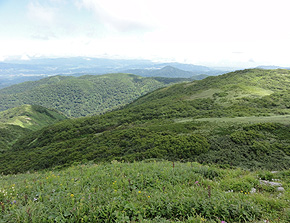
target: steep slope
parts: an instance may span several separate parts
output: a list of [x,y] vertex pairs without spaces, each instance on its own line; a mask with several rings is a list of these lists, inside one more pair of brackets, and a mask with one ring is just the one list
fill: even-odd
[[103,113],[120,107],[151,91],[164,86],[167,84],[176,82],[185,81],[180,79],[152,78],[143,78],[135,75],[127,74],[109,74],[105,75],[97,76],[90,75],[75,77],[56,76],[36,81],[23,83],[0,90],[0,111],[15,107],[24,104],[35,104],[55,109],[65,114],[70,117],[77,117]]
[[34,105],[23,105],[18,107],[10,109],[0,112],[0,152],[2,152],[9,149],[14,142],[19,138],[22,137],[35,130],[38,130],[44,127],[55,123],[62,120],[66,119],[66,117],[55,110],[47,109],[43,107]]
[[[107,113],[103,115],[64,121],[42,129],[33,134],[21,139],[14,145],[13,149],[0,157],[0,162],[5,164],[0,170],[2,172],[14,172],[32,169],[42,169],[57,166],[66,166],[77,162],[91,160],[97,161],[122,160],[131,161],[152,158],[159,158],[173,160],[195,160],[201,162],[238,166],[251,169],[261,168],[268,169],[279,169],[290,168],[290,135],[289,131],[290,119],[290,92],[288,88],[290,81],[290,70],[266,70],[254,69],[229,73],[218,77],[209,77],[204,80],[178,84],[160,89],[148,94],[119,110]],[[13,157],[15,161],[11,165],[8,157]]]

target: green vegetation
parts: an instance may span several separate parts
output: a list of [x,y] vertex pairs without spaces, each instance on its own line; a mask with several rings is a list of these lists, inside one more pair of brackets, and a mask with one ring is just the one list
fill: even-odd
[[56,76],[47,78],[37,81],[32,81],[19,84],[0,90],[0,111],[26,104],[35,104],[50,108],[55,109],[63,113],[69,117],[78,117],[96,114],[101,114],[108,111],[113,110],[131,102],[141,96],[151,91],[169,84],[187,80],[180,78],[145,78],[130,74],[107,74],[105,75],[87,75],[79,77]]
[[13,125],[19,126],[27,129],[34,130],[38,130],[44,127],[55,123],[62,120],[67,119],[66,116],[65,116],[57,111],[52,109],[48,109],[38,105],[23,105],[18,107],[10,109],[0,112],[0,123],[8,124]]
[[[251,172],[238,169],[223,169],[212,166],[201,165],[195,162],[185,163],[162,161],[123,163],[114,161],[106,164],[91,164],[74,166],[66,169],[4,176],[0,176],[0,222],[7,222],[99,222],[185,222],[191,223],[210,222],[279,222],[284,223],[289,222],[290,214],[290,190],[289,171],[281,171],[272,175],[283,185],[286,191],[280,192],[272,187],[260,184],[259,180],[260,176],[270,176],[268,171]],[[251,192],[253,188],[257,189],[255,193]]]
[[[177,84],[165,87],[144,95],[134,102],[119,109],[97,116],[69,119],[56,112],[39,106],[24,106],[6,111],[0,113],[0,202],[0,222],[192,222],[276,222],[287,223],[290,218],[290,131],[290,93],[289,89],[290,71],[284,70],[266,70],[255,69],[235,72],[198,81]],[[274,181],[283,187],[277,188],[262,182],[262,180]],[[62,82],[54,77],[43,81]],[[162,82],[169,84],[167,78]]]
[[54,110],[45,108],[37,105],[23,105],[18,107],[10,109],[0,112],[0,153],[4,151],[9,149],[16,140],[24,136],[33,131],[38,130],[44,127],[55,123],[62,120],[66,119],[66,117],[58,112]]
[[[290,168],[290,145],[289,120],[284,123],[281,120],[289,116],[290,93],[288,89],[290,77],[290,71],[284,70],[265,71],[257,69],[239,71],[216,77],[210,77],[200,81],[177,84],[157,90],[142,97],[121,109],[98,116],[89,117],[63,121],[32,133],[14,143],[11,149],[0,156],[1,167],[0,172],[7,173],[13,173],[57,167],[71,166],[74,162],[124,160],[130,162],[153,158],[160,158],[169,160],[196,161],[203,163],[213,163],[221,165],[237,166],[247,169],[257,169],[280,170]],[[243,116],[243,121],[237,121]]]
[[25,129],[19,126],[11,125],[4,124],[0,123],[0,153],[1,153],[11,148],[11,147],[16,140],[25,135],[29,133],[30,131],[29,129]]

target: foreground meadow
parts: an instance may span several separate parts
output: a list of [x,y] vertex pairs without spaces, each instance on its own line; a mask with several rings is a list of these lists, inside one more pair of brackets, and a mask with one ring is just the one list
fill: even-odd
[[[290,170],[272,173],[265,171],[252,172],[240,169],[229,169],[201,165],[197,163],[185,163],[162,161],[123,163],[113,161],[108,164],[97,164],[77,165],[65,169],[13,175],[0,175],[0,222],[133,222],[250,222],[290,222]],[[270,180],[280,183],[284,189],[280,191],[275,187],[261,183],[261,180]]]

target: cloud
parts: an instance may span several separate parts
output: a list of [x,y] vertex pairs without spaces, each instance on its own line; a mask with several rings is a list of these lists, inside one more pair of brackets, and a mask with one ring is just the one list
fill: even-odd
[[234,51],[236,52],[232,52],[232,54],[244,54],[244,52]]
[[250,63],[256,63],[254,59],[252,58],[251,58],[247,61]]
[[43,40],[48,40],[57,38],[56,34],[48,27],[39,27],[38,30],[39,31],[34,33],[30,36],[34,39]]
[[66,9],[69,5],[67,0],[42,0],[44,1],[36,0],[31,0],[27,6],[27,16],[29,20],[29,28],[31,29],[30,33],[30,37],[34,39],[47,40],[64,37],[68,35],[72,36],[76,33],[77,27],[75,20],[70,19],[74,16],[74,13]]
[[38,1],[30,1],[32,2],[29,2],[27,9],[28,8],[27,14],[29,18],[35,22],[43,24],[50,24],[54,23],[56,19],[56,15],[57,9],[52,7],[48,6],[41,5]]
[[55,4],[55,3],[59,4],[63,4],[67,3],[67,0],[48,0],[52,3]]
[[76,4],[80,9],[84,8],[93,12],[98,23],[100,24],[109,31],[115,31],[123,33],[132,32],[144,32],[149,31],[153,28],[148,23],[144,15],[144,10],[142,10],[140,4],[135,1],[129,0],[122,1],[106,0],[101,0],[97,1],[91,0],[77,0]]

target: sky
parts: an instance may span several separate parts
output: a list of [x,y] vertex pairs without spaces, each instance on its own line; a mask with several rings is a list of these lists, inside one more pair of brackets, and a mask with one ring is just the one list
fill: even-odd
[[290,66],[290,31],[289,27],[290,17],[289,8],[290,0],[134,0],[0,0],[0,62],[17,56],[25,60],[35,57],[93,57],[147,59],[158,61],[173,61],[218,67],[254,67],[260,65]]

